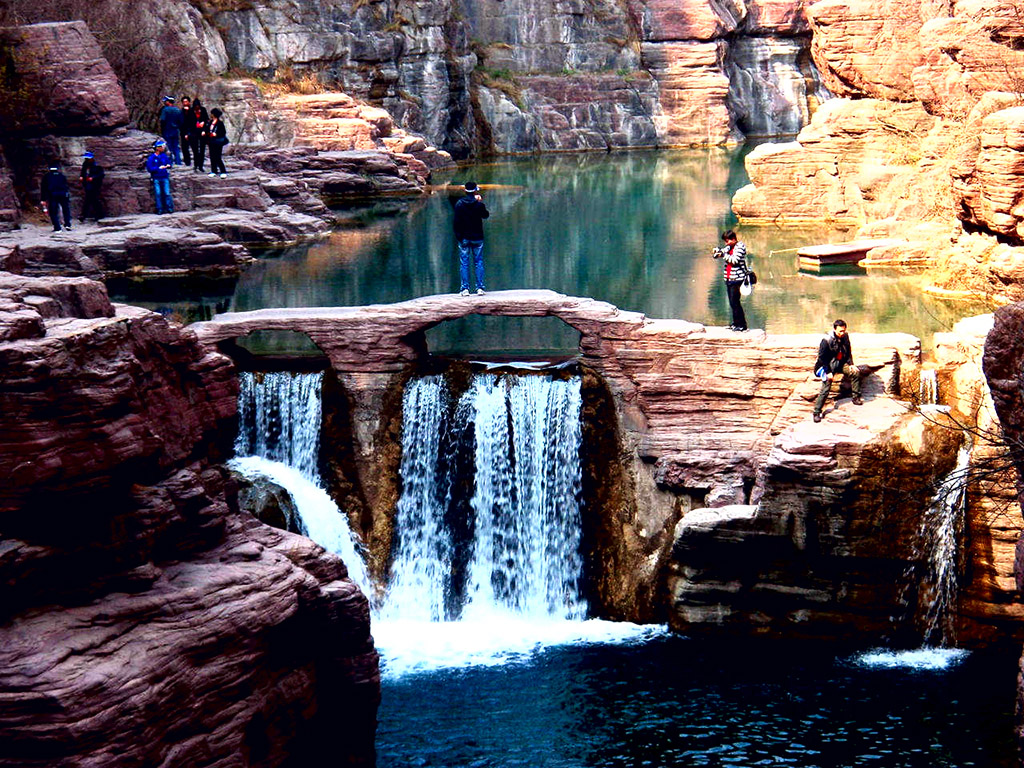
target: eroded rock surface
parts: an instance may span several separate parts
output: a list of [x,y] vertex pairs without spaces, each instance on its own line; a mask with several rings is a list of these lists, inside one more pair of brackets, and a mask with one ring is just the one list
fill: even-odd
[[6,480],[0,493],[0,685],[4,692],[0,765],[220,765],[242,758],[250,765],[272,766],[330,751],[358,764],[372,764],[372,738],[379,684],[366,599],[347,577],[346,565],[308,540],[268,528],[240,512],[226,471],[209,460],[227,454],[233,429],[237,389],[231,362],[153,312],[110,304],[102,284],[86,279],[30,278],[0,274],[0,464]]

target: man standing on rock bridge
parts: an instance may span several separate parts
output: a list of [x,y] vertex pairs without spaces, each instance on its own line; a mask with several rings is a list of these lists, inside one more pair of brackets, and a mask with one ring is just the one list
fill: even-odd
[[464,188],[466,193],[454,206],[454,231],[460,253],[460,292],[462,296],[469,296],[469,262],[471,253],[474,261],[474,271],[477,288],[476,293],[482,296],[485,292],[483,253],[484,238],[482,221],[489,217],[489,212],[483,202],[478,185],[474,182],[467,182]]
[[813,420],[817,423],[822,420],[822,409],[830,391],[834,374],[845,374],[850,378],[853,396],[852,403],[860,406],[863,402],[861,395],[861,383],[859,370],[853,363],[851,342],[847,333],[847,323],[841,319],[835,319],[832,333],[820,342],[817,358],[815,364],[815,375],[822,379],[821,388],[814,407]]

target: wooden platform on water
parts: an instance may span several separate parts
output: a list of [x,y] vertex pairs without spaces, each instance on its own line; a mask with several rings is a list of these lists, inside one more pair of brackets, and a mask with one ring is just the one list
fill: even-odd
[[903,240],[889,239],[863,239],[841,243],[834,243],[803,247],[798,250],[799,266],[801,270],[816,271],[824,267],[839,265],[855,265],[865,258],[866,254],[874,248],[891,246],[901,244]]

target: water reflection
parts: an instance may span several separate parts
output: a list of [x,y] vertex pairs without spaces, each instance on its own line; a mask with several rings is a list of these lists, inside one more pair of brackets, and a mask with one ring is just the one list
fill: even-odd
[[[456,185],[470,178],[484,185],[491,216],[486,225],[488,285],[493,289],[547,288],[570,295],[589,296],[658,318],[679,318],[724,326],[730,318],[719,266],[709,255],[721,231],[736,224],[730,210],[732,192],[747,181],[740,151],[712,150],[557,156],[477,165],[457,171],[451,179]],[[458,285],[456,249],[451,231],[452,197],[442,189],[413,202],[387,201],[338,211],[343,227],[327,240],[262,259],[244,272],[229,304],[236,311],[267,307],[344,306],[394,302],[425,295],[454,292]],[[774,332],[826,332],[835,316],[843,316],[857,332],[907,331],[929,342],[932,332],[949,329],[958,318],[990,310],[983,304],[947,303],[919,294],[919,276],[873,271],[863,275],[801,274],[795,248],[802,245],[850,239],[851,233],[818,228],[741,227],[740,232],[761,280],[753,295],[744,301],[750,325]],[[438,343],[454,343],[470,350],[489,347],[493,336],[512,340],[511,347],[530,347],[515,336],[523,331],[512,324],[497,333],[470,324],[454,331],[439,328]],[[544,339],[544,346],[558,348],[572,343],[570,339]]]

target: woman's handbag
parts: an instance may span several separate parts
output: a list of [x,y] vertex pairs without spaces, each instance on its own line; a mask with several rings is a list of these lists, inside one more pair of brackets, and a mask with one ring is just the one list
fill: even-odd
[[750,296],[752,293],[753,287],[757,282],[756,273],[752,270],[748,270],[745,278],[740,286],[740,292],[742,296]]

